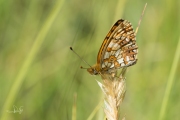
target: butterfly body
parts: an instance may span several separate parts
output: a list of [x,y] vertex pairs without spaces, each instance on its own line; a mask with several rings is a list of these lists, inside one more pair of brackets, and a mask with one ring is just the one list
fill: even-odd
[[119,69],[123,67],[127,67],[135,64],[137,61],[138,46],[136,44],[136,38],[135,33],[131,24],[131,23],[126,20],[120,19],[115,23],[105,38],[102,44],[97,57],[97,63],[93,66],[92,67],[87,69],[88,72],[93,75],[103,74],[108,73],[112,73]]

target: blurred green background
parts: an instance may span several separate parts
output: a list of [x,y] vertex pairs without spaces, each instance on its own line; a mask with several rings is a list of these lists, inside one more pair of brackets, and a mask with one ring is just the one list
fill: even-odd
[[[137,35],[137,43],[139,47],[138,61],[137,64],[129,69],[126,75],[127,81],[127,90],[125,98],[121,108],[121,118],[125,115],[127,120],[155,120],[159,118],[161,106],[167,83],[177,46],[180,32],[180,1],[176,0],[121,0],[92,0],[90,1],[78,0],[2,0],[0,2],[0,109],[0,119],[9,120],[68,120],[72,119],[72,115],[73,101],[76,105],[76,116],[77,120],[86,120],[96,107],[103,99],[102,92],[95,80],[101,80],[100,76],[92,76],[85,70],[80,69],[80,66],[87,67],[76,55],[69,50],[70,46],[91,65],[95,64],[97,54],[103,40],[113,24],[119,19],[127,19],[136,28],[145,3],[147,2],[148,4]],[[178,64],[175,74],[174,80],[168,102],[164,120],[180,120],[180,94],[180,64]],[[92,119],[95,120],[104,120],[103,103],[100,108],[96,113]],[[7,110],[14,110],[13,105],[18,107],[23,106],[23,111],[21,114],[15,113],[8,113]]]

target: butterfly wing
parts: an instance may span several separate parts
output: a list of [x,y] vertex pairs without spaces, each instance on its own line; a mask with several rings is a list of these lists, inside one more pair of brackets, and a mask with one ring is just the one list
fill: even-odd
[[131,24],[131,23],[126,20],[119,19],[116,23],[115,23],[105,38],[102,44],[98,54],[97,60],[97,64],[100,65],[102,73],[104,71],[108,71],[111,69],[116,69],[130,66],[136,63],[137,59],[137,55],[138,51],[137,49],[135,33]]

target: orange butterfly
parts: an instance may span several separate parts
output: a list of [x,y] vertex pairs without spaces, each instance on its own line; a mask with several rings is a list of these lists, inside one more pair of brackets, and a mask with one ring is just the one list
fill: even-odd
[[136,43],[136,34],[140,25],[141,20],[147,5],[147,3],[146,3],[143,10],[142,14],[135,32],[134,31],[132,26],[131,23],[126,20],[121,19],[116,22],[113,26],[109,32],[106,36],[102,44],[97,57],[97,62],[95,65],[91,66],[84,60],[70,47],[71,50],[82,60],[91,67],[86,70],[92,75],[103,74],[111,74],[113,75],[116,71],[118,69],[128,67],[133,65],[136,64],[137,60],[138,47]]
[[123,67],[127,67],[135,64],[137,61],[138,46],[136,44],[136,38],[135,33],[131,24],[131,23],[126,20],[119,19],[116,23],[115,23],[105,38],[102,44],[97,57],[97,63],[91,67],[87,69],[88,72],[93,75],[102,74],[108,73],[107,74],[115,72],[118,69]]

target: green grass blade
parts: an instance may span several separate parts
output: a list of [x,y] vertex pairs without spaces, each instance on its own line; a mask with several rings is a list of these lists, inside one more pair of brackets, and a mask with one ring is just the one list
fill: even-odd
[[165,92],[165,93],[162,104],[160,112],[159,120],[163,120],[163,119],[165,116],[166,109],[167,107],[168,101],[170,94],[171,90],[174,80],[175,73],[177,68],[179,57],[180,59],[180,37],[179,39],[178,45],[177,47],[173,62],[172,67],[170,71],[170,74],[167,82],[167,86]]
[[124,9],[126,5],[127,0],[126,2],[126,0],[121,0],[120,2],[119,0],[116,6],[114,18],[114,21],[116,21],[120,19],[121,17],[122,19],[122,14],[123,14],[125,9]]
[[25,77],[32,62],[39,50],[41,45],[44,40],[44,39],[50,28],[54,20],[58,14],[64,2],[64,0],[60,0],[54,7],[51,12],[44,24],[40,31],[39,32],[32,47],[23,64],[16,78],[15,79],[13,86],[12,86],[10,91],[7,97],[6,101],[2,110],[2,113],[1,120],[7,120],[7,115],[9,115],[3,112],[5,112],[9,109],[12,104],[12,103],[16,97],[17,94]]
[[100,108],[102,107],[102,103],[103,103],[101,100],[92,112],[87,119],[88,120],[92,120],[95,115]]

